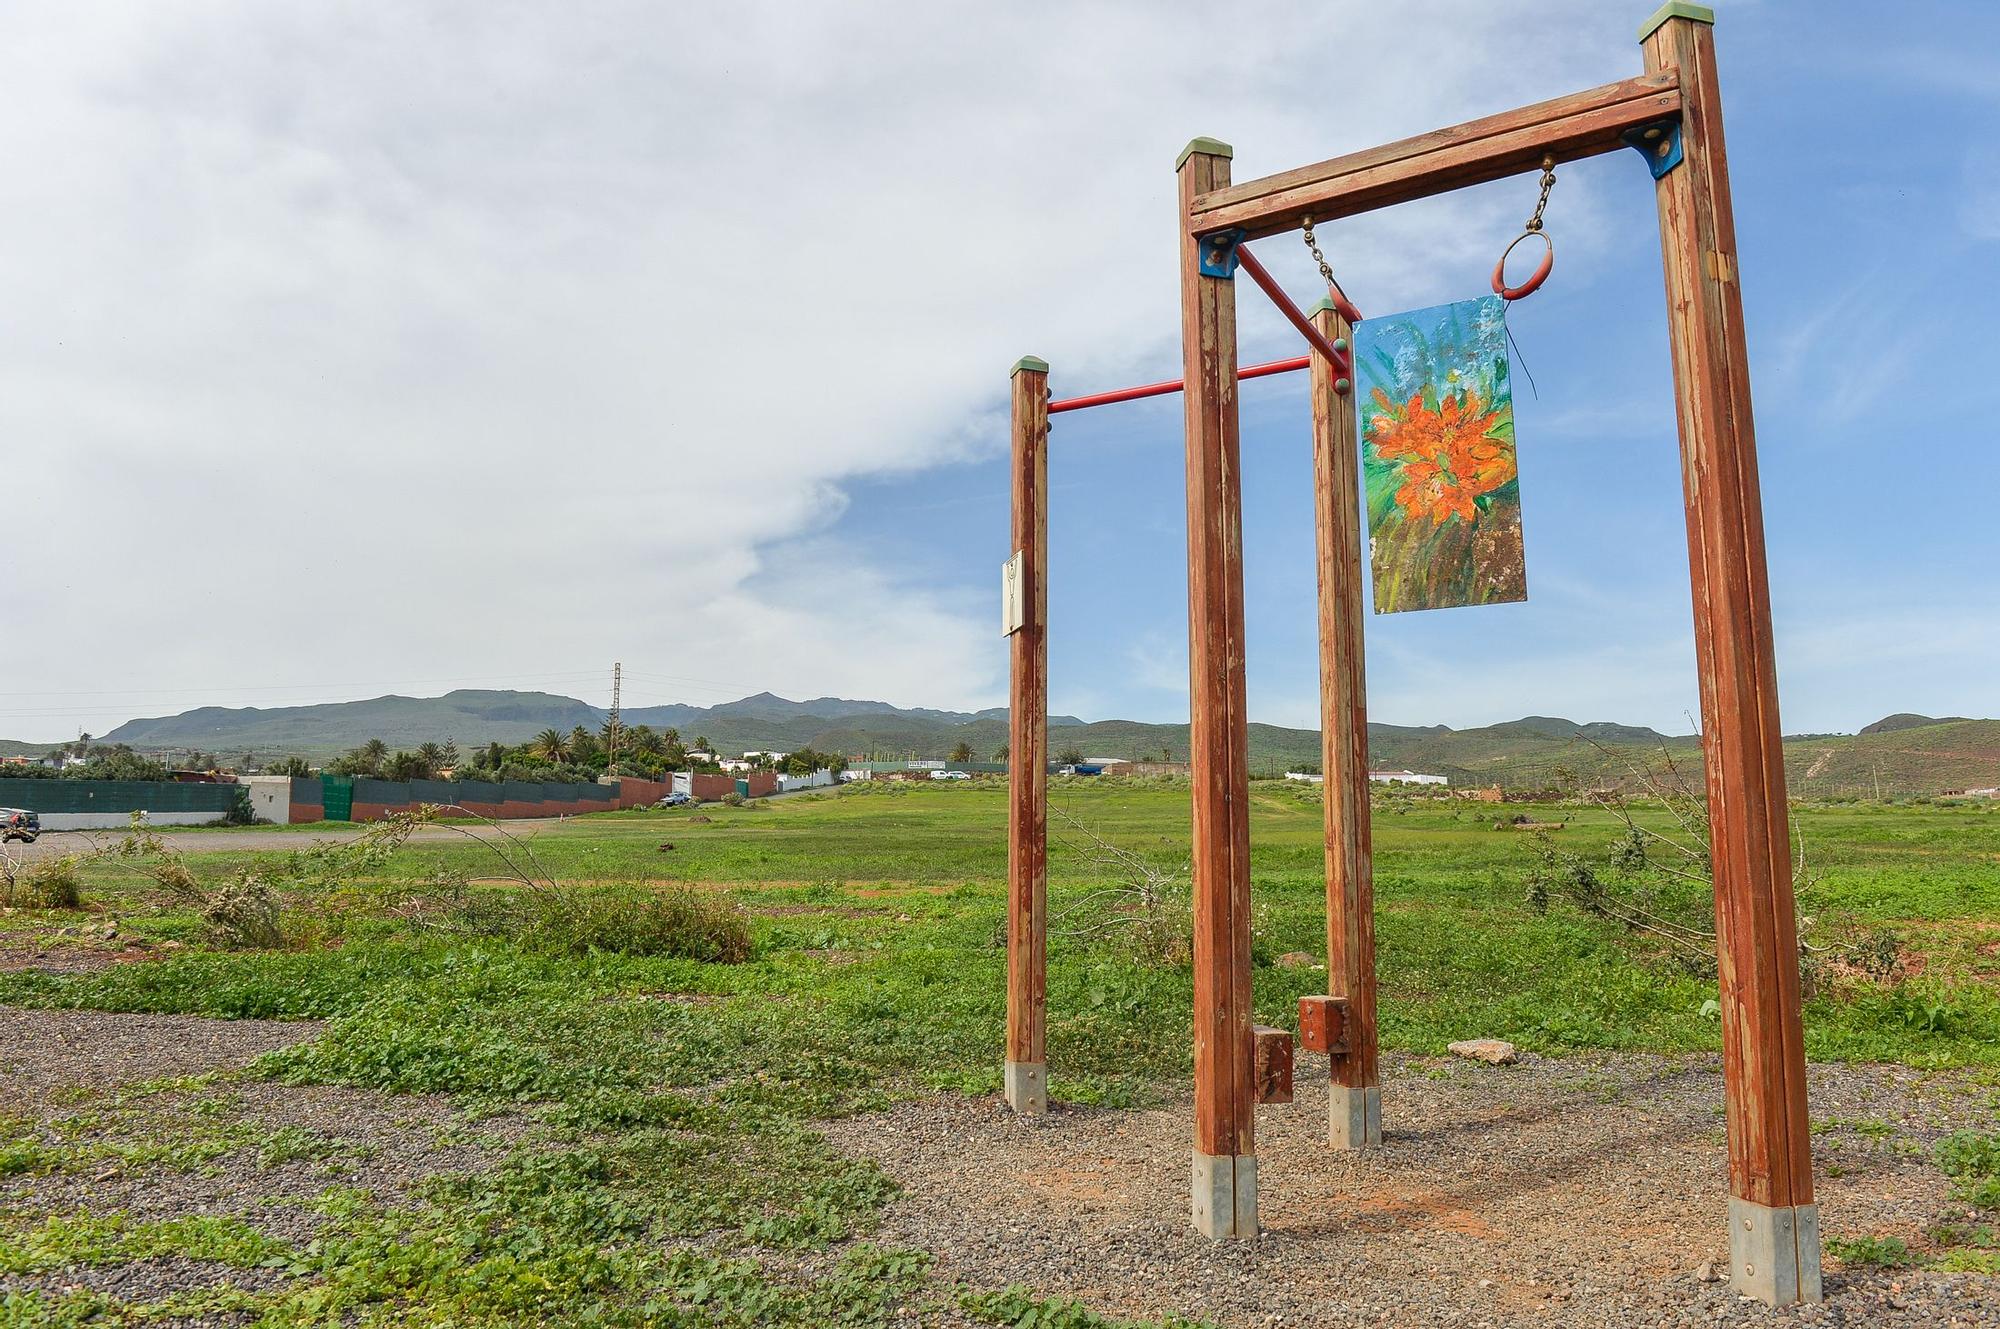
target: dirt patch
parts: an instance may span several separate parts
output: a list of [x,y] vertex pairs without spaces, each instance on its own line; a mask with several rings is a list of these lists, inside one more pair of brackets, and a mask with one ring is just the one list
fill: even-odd
[[[1016,1118],[994,1100],[934,1099],[823,1128],[842,1149],[875,1158],[903,1187],[877,1240],[935,1251],[944,1271],[985,1287],[1017,1282],[1121,1316],[1191,1315],[1230,1325],[1603,1325],[2000,1323],[2000,1291],[1979,1276],[1841,1271],[1827,1260],[1828,1306],[1806,1315],[1770,1311],[1696,1275],[1706,1261],[1726,1269],[1726,1157],[1718,1060],[1599,1055],[1497,1068],[1399,1057],[1386,1059],[1383,1149],[1338,1155],[1325,1148],[1325,1059],[1302,1056],[1297,1102],[1258,1110],[1262,1236],[1214,1244],[1187,1225],[1191,1104],[1144,1111],[1061,1109],[1039,1122]],[[1901,1068],[1814,1067],[1810,1083],[1815,1117],[1890,1121],[1906,1145],[1836,1128],[1815,1136],[1822,1228],[1829,1237],[1894,1232],[1917,1244],[1933,1219],[1953,1210],[1944,1176],[1906,1146],[1925,1146],[1953,1128],[1991,1124],[1984,1093],[1968,1076],[1928,1076]]]
[[23,944],[0,945],[0,972],[39,972],[63,975],[97,973],[118,964],[156,959],[167,953],[155,947],[139,943],[129,943],[123,946],[97,946],[58,943],[47,945]]

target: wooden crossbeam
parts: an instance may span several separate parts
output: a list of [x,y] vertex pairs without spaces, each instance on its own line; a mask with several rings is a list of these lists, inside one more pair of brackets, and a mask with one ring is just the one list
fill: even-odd
[[1678,69],[1666,69],[1273,175],[1200,193],[1188,204],[1187,227],[1194,236],[1241,228],[1248,240],[1298,229],[1308,221],[1319,222],[1369,211],[1537,169],[1545,155],[1562,162],[1606,153],[1624,146],[1620,135],[1630,129],[1679,116],[1682,106]]

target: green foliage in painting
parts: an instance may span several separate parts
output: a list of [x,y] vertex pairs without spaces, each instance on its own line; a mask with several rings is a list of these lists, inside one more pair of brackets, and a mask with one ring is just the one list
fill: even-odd
[[1512,404],[1505,340],[1504,301],[1489,297],[1366,321],[1355,329],[1358,400],[1375,609],[1380,613],[1526,600],[1526,585]]

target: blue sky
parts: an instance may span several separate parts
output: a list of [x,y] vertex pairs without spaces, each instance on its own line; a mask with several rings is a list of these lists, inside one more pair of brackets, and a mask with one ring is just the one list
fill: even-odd
[[[721,701],[762,690],[972,709],[1006,699],[996,569],[1007,553],[1006,370],[1022,353],[1046,357],[1064,394],[1178,375],[1174,155],[1197,134],[1233,142],[1241,180],[1636,74],[1646,0],[1261,0],[1221,39],[1198,0],[1081,0],[1001,6],[743,0],[687,22],[648,0],[543,5],[275,6],[251,0],[109,0],[1,12],[0,428],[20,537],[1,556],[0,736],[50,741],[196,705],[283,705],[468,686],[544,688],[603,702],[621,660],[628,704]],[[2000,715],[1991,407],[2000,258],[2000,5],[1723,2],[1718,28],[1788,730],[1850,730],[1893,710]],[[1652,185],[1635,154],[1564,166],[1547,217],[1560,251],[1554,279],[1511,318],[1540,396],[1516,388],[1530,602],[1370,620],[1370,697],[1378,719],[1468,726],[1537,712],[1686,729],[1697,699]],[[1181,407],[1165,400],[1060,418],[1054,438],[1053,704],[1086,717],[1185,717]],[[1252,716],[1297,725],[1316,720],[1306,412],[1297,380],[1264,379],[1243,392]],[[1328,250],[1363,310],[1388,313],[1476,295],[1535,199],[1533,174],[1322,228]],[[1246,284],[1240,303],[1245,361],[1296,354],[1297,340]],[[1303,304],[1317,282],[1295,236],[1257,249]]]
[[[1850,731],[1892,710],[2000,715],[2000,472],[1992,414],[2000,291],[2000,91],[1989,54],[2000,45],[2000,8],[1911,5],[1885,30],[1879,5],[1827,4],[1723,6],[1718,30],[1787,732]],[[1387,722],[1474,725],[1536,712],[1689,731],[1697,705],[1684,527],[1652,182],[1635,153],[1563,166],[1547,215],[1559,262],[1544,292],[1514,305],[1509,322],[1539,394],[1516,369],[1516,403],[1530,589],[1528,604],[1372,617],[1367,626],[1372,715]],[[1169,720],[1186,717],[1184,499],[1178,397],[1057,416],[1052,440],[1051,603],[1052,708],[1084,715]],[[1307,406],[1299,376],[1246,384],[1242,399],[1251,712],[1257,720],[1316,724],[1314,577]],[[985,605],[1006,549],[1007,467],[995,455],[857,486],[833,534],[898,565],[915,586]],[[1378,281],[1362,266],[1340,264],[1344,284],[1366,312],[1388,312],[1484,293],[1491,259],[1515,232],[1476,217],[1484,246],[1458,262]],[[1293,333],[1263,316],[1261,293],[1242,282],[1243,363],[1297,354]],[[1292,237],[1257,244],[1303,305],[1317,294]],[[1533,206],[1534,179],[1529,176],[1472,191],[1512,220]],[[1123,384],[1055,361],[1056,396]],[[1132,380],[1178,375],[1171,344]],[[1004,413],[1004,365],[995,365],[986,416]],[[1602,69],[1604,81],[1637,72],[1636,54]],[[1339,263],[1343,225],[1320,232]],[[1170,295],[1175,272],[1162,266],[1155,283]],[[1193,127],[1231,139],[1228,124]]]

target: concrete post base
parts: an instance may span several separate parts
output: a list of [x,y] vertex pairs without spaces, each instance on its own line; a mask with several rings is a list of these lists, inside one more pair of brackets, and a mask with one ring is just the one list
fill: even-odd
[[1047,1078],[1045,1065],[1037,1063],[1021,1063],[1009,1061],[1004,1066],[1004,1089],[1006,1101],[1013,1110],[1022,1115],[1040,1115],[1047,1111]]
[[1816,1205],[1771,1207],[1734,1197],[1729,1200],[1729,1229],[1731,1253],[1731,1286],[1734,1291],[1773,1306],[1822,1301],[1820,1232]]
[[1213,1156],[1195,1152],[1192,1157],[1192,1222],[1197,1231],[1211,1238],[1255,1236],[1259,1230],[1257,1211],[1257,1164],[1255,1156]]
[[1382,1142],[1380,1086],[1350,1087],[1336,1083],[1331,1086],[1329,1122],[1329,1138],[1331,1147],[1337,1150],[1355,1150],[1380,1147]]

